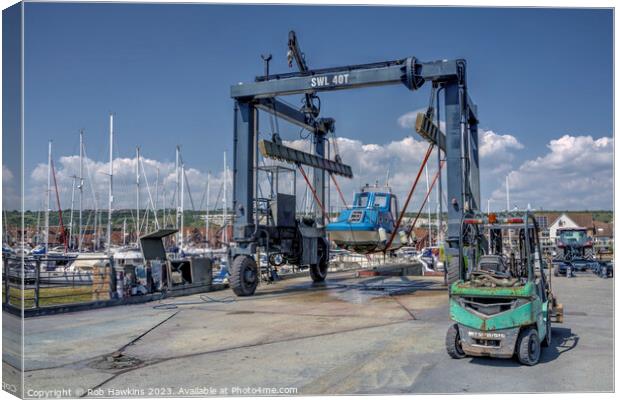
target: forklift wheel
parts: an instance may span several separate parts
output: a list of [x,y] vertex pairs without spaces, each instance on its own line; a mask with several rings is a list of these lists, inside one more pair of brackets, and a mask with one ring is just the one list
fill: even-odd
[[453,324],[447,331],[446,339],[445,343],[447,352],[451,358],[456,359],[463,359],[466,355],[462,349],[459,331],[457,325]]
[[229,280],[230,287],[232,288],[234,293],[239,296],[249,296],[253,295],[258,284],[258,272],[256,263],[252,257],[240,255],[233,260],[231,267],[231,274]]
[[517,354],[519,362],[525,365],[532,366],[538,363],[541,352],[540,342],[537,331],[533,328],[526,328],[520,333],[517,345]]
[[551,346],[552,338],[551,317],[551,308],[548,312],[547,316],[546,329],[547,332],[545,337],[541,343],[542,347],[547,347]]

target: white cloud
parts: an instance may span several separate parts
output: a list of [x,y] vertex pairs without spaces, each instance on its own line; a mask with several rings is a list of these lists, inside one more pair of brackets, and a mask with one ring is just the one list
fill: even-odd
[[15,175],[6,165],[2,165],[2,197],[3,209],[12,210],[21,208],[21,205],[19,193],[20,183],[15,179]]
[[507,157],[514,158],[511,151],[523,149],[524,147],[518,140],[516,137],[508,134],[498,134],[490,130],[479,130],[479,151],[480,157],[487,158],[500,158],[504,159]]
[[508,134],[499,134],[489,130],[479,129],[479,148],[481,176],[481,182],[485,187],[500,185],[508,172],[514,169],[515,153],[525,147],[521,144],[515,136]]
[[[513,153],[524,147],[514,136],[481,130],[480,137],[481,180],[486,192],[492,193],[493,205],[505,204],[504,176],[510,170],[511,201],[523,207],[530,203],[534,207],[554,208],[611,208],[612,189],[613,138],[594,139],[590,136],[564,136],[549,143],[549,152],[541,157],[524,162],[517,168],[513,165],[515,158]],[[389,169],[391,187],[398,196],[402,206],[428,146],[426,141],[411,136],[385,143],[364,143],[359,140],[338,137],[338,146],[343,162],[352,166],[354,179],[336,177],[349,204],[353,193],[366,183],[384,183]],[[135,208],[135,158],[116,158],[114,162],[114,209]],[[99,208],[107,208],[108,163],[86,159],[84,196],[84,208],[93,208],[93,191],[97,193]],[[157,167],[160,171],[159,199],[158,204],[161,208],[165,189],[167,207],[174,207],[173,196],[175,189],[174,162],[162,162],[148,158],[143,158],[146,175],[154,197]],[[78,174],[79,156],[63,156],[56,162],[56,172],[63,208],[69,208],[73,176]],[[44,202],[47,184],[47,164],[39,164],[32,172],[26,187],[26,208],[39,209]],[[206,172],[188,166],[186,171],[196,209],[200,208],[206,184]],[[221,208],[222,170],[212,173],[209,204],[213,207],[217,197]],[[426,190],[426,180],[424,172],[408,211],[418,210]],[[298,210],[302,206],[307,189],[302,177],[297,173]],[[310,151],[310,142],[305,139],[286,142],[290,146],[306,151]],[[141,196],[143,209],[149,203],[144,176],[141,170]],[[437,168],[436,150],[429,160],[429,178],[433,177]],[[232,204],[232,166],[229,167],[228,204]],[[331,206],[339,203],[337,191],[331,186]],[[269,188],[264,177],[260,181],[263,194]],[[189,196],[185,193],[185,209],[191,209]],[[51,193],[52,209],[56,209],[55,194]],[[3,181],[11,177],[3,167]],[[435,193],[431,197],[431,206],[436,207]],[[91,171],[92,183],[86,172],[87,168]],[[311,177],[310,168],[305,169]],[[269,159],[265,164],[274,164]]]
[[4,165],[2,165],[2,183],[4,184],[8,184],[12,182],[14,178],[14,174],[13,173],[9,168]]
[[402,115],[397,119],[398,123],[401,128],[411,128],[411,129],[415,128],[415,123],[417,116],[418,112],[423,112],[426,110],[421,109],[408,112]]
[[[176,181],[175,166],[173,162],[162,162],[141,156],[144,170],[140,166],[140,188],[141,208],[150,207],[149,188],[153,202],[157,202],[158,208],[162,208],[165,194],[167,207],[174,207],[174,199],[176,195]],[[84,208],[94,208],[96,203],[100,209],[107,209],[108,179],[109,163],[84,158]],[[136,208],[136,157],[132,158],[117,158],[113,160],[114,172],[114,209]],[[62,208],[66,209],[70,208],[74,176],[79,176],[79,156],[63,156],[54,164]],[[40,163],[32,171],[26,191],[26,208],[39,209],[46,199],[48,166]],[[185,172],[189,185],[185,185],[185,209],[191,209],[190,190],[195,209],[199,209],[201,202],[203,210],[207,200],[202,201],[205,191],[207,179],[207,173],[186,165]],[[218,171],[211,175],[210,206],[214,205],[223,182],[223,171]],[[51,210],[56,209],[55,189],[52,181]],[[232,174],[229,168],[228,181],[228,193],[232,193]],[[75,208],[78,203],[78,179],[75,179]],[[156,195],[157,169],[159,172],[158,199]],[[222,206],[222,199],[220,194],[218,207]],[[227,203],[231,204],[231,195],[229,194]]]
[[[523,144],[519,142],[515,136],[508,134],[500,134],[493,131],[479,128],[478,132],[479,138],[480,172],[483,192],[489,192],[489,187],[493,189],[502,183],[505,176],[508,172],[514,168],[515,152],[524,148]],[[401,115],[397,120],[399,125],[403,128],[414,130],[417,114],[426,112],[426,108],[421,108]],[[445,132],[445,120],[440,120],[440,129]]]
[[[535,208],[542,207],[548,209],[611,209],[613,198],[613,139],[609,137],[595,139],[591,136],[577,136],[565,135],[558,139],[551,140],[548,145],[549,153],[535,159],[526,161],[508,175],[510,188],[511,206],[526,207],[529,202]],[[505,184],[493,191],[493,199],[499,200],[506,204]]]

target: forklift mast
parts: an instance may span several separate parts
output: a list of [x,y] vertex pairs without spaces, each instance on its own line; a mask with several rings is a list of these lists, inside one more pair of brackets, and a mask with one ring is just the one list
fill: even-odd
[[[258,224],[253,211],[256,199],[256,171],[258,163],[258,112],[262,111],[305,129],[313,134],[314,155],[292,158],[287,148],[274,136],[274,144],[278,151],[275,158],[300,165],[308,165],[314,168],[314,184],[318,200],[325,205],[325,171],[351,177],[350,168],[336,161],[325,159],[326,135],[335,129],[334,119],[317,117],[321,109],[316,103],[318,93],[340,90],[348,90],[387,85],[403,85],[411,91],[419,90],[427,81],[444,90],[445,118],[446,130],[445,134],[431,121],[426,121],[432,132],[428,134],[419,131],[425,139],[438,146],[445,153],[447,170],[448,228],[446,243],[446,255],[458,259],[461,236],[461,221],[466,214],[478,210],[480,203],[477,108],[469,96],[466,75],[466,62],[462,59],[423,62],[414,57],[368,64],[352,65],[312,70],[308,68],[294,32],[289,32],[288,55],[289,66],[294,60],[300,71],[278,74],[269,74],[267,64],[265,75],[256,77],[253,82],[244,82],[231,86],[231,96],[234,100],[234,188],[233,192],[234,222],[234,239],[238,245],[232,249],[232,258],[239,256],[252,257],[256,253]],[[277,98],[286,95],[304,95],[304,106],[298,110]],[[449,280],[455,280],[458,276],[450,275],[450,271],[459,271],[461,266],[449,264]],[[262,58],[267,62],[271,58]]]

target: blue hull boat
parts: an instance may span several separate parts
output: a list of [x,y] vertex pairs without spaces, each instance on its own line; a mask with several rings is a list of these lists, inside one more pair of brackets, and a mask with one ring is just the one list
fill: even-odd
[[388,249],[386,247],[395,227],[398,216],[397,198],[388,188],[371,187],[367,185],[355,194],[352,207],[340,213],[337,220],[327,225],[326,229],[330,239],[339,247],[356,253],[367,254],[381,251],[397,249],[407,244],[406,232],[399,229]]

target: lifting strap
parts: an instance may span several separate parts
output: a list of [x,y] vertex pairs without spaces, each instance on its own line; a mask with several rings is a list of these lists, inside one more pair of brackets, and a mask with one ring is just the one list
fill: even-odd
[[386,245],[384,252],[389,249],[398,230],[401,224],[403,218],[421,175],[425,165],[429,158],[432,152],[434,145],[433,143],[430,143],[426,153],[413,184],[410,190],[405,203],[392,233]]
[[[424,206],[425,206],[430,194],[431,193],[436,182],[441,172],[441,168],[442,168],[445,161],[446,160],[441,160],[439,168],[435,175],[431,184],[428,191],[427,192],[422,204],[413,222],[409,228],[407,232],[407,236],[409,239],[417,221],[423,210]],[[430,222],[429,220],[429,224],[430,226]]]
[[310,189],[312,193],[317,204],[321,210],[323,216],[325,220],[325,221],[329,222],[329,219],[322,204],[319,199],[315,189],[312,185],[307,176],[301,164],[298,164],[297,166],[301,173],[307,185]]
[[346,201],[340,188],[334,176],[330,171],[329,174],[336,188],[340,198],[345,208],[348,208]]

